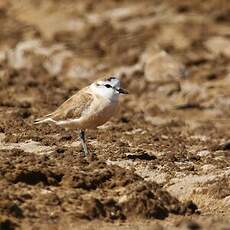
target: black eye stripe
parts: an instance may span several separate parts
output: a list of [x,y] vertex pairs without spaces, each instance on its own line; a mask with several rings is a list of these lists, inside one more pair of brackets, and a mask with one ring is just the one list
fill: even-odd
[[103,85],[107,88],[112,88],[112,86],[108,84]]

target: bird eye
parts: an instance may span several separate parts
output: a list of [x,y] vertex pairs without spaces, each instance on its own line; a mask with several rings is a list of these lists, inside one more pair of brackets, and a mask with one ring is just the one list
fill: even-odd
[[112,88],[112,86],[108,84],[103,85],[107,88]]

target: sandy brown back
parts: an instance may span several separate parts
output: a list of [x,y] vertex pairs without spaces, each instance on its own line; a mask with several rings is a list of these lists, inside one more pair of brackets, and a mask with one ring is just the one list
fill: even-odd
[[92,94],[88,92],[88,88],[84,88],[77,93],[71,97],[61,105],[52,113],[44,117],[46,120],[46,118],[50,118],[56,121],[67,119],[76,119],[80,117],[81,117],[82,113],[88,109],[93,100],[93,96]]

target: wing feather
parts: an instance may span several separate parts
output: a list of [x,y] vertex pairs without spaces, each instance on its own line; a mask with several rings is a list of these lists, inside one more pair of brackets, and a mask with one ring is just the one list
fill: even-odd
[[92,94],[86,91],[81,90],[76,94],[71,97],[58,107],[54,112],[36,120],[36,123],[40,123],[48,121],[54,121],[54,122],[58,121],[76,119],[81,117],[84,112],[88,109],[94,99]]

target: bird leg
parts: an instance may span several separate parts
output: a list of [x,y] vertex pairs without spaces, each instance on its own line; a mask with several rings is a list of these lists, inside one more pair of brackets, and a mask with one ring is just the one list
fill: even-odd
[[84,130],[80,130],[80,138],[84,153],[85,156],[88,155],[88,151],[85,139],[85,131]]

